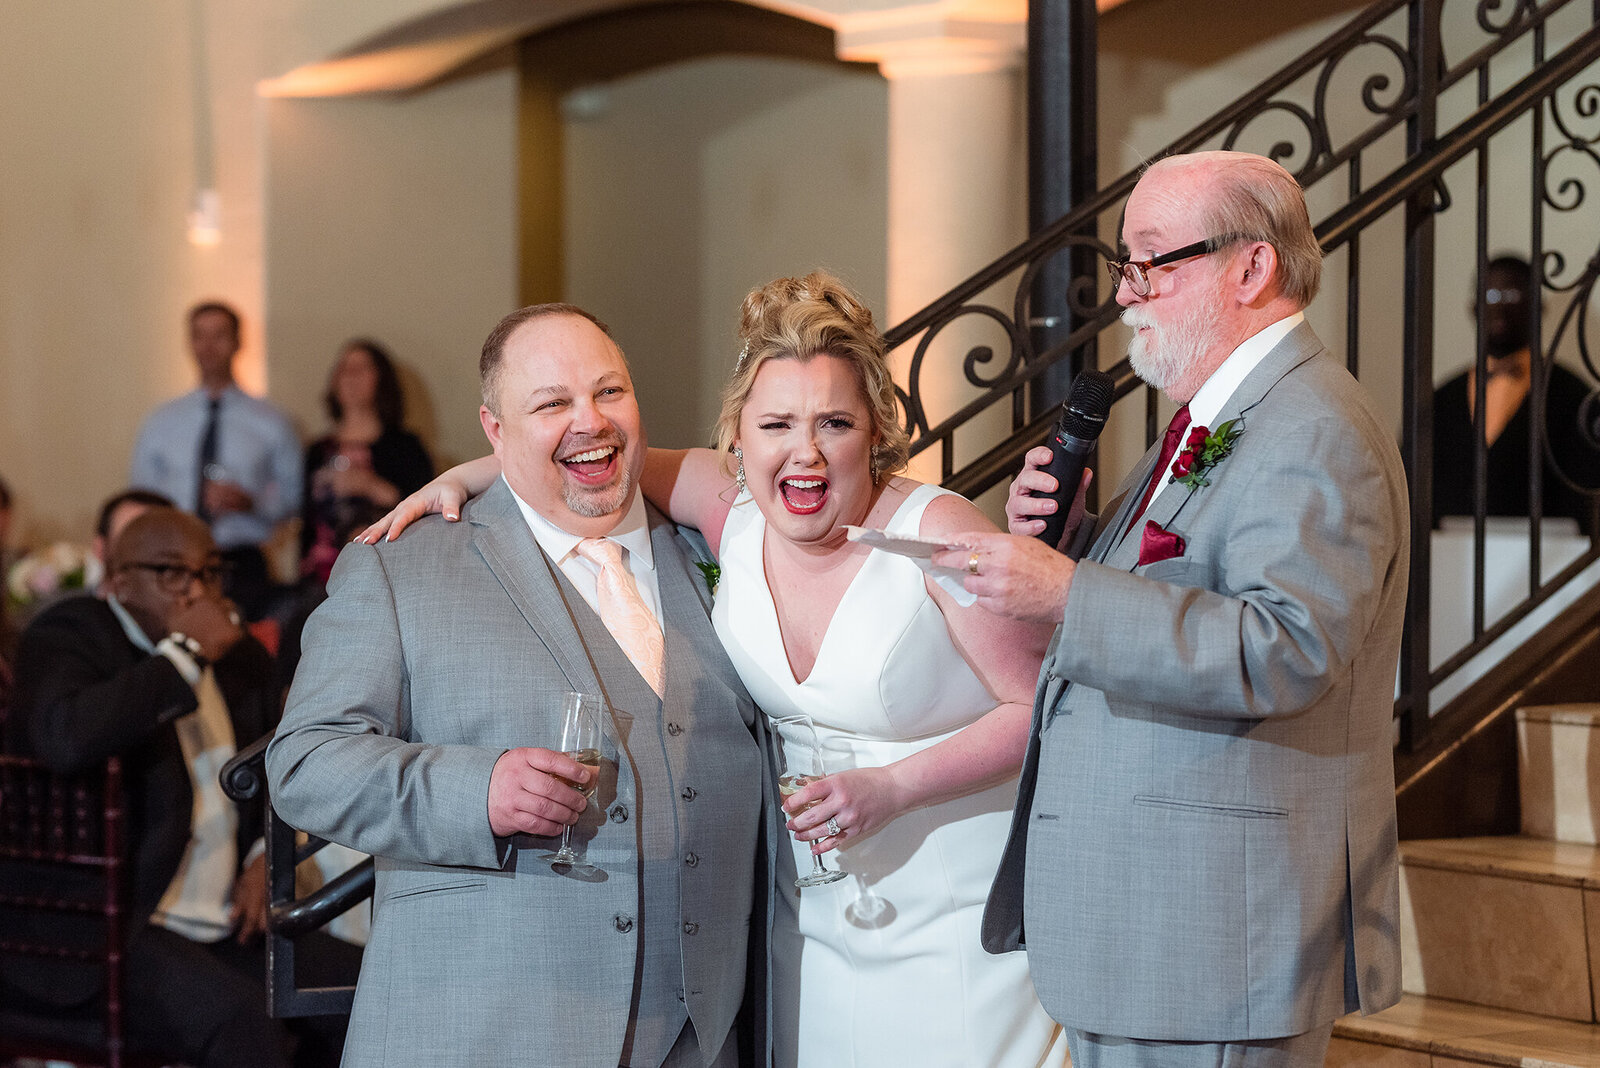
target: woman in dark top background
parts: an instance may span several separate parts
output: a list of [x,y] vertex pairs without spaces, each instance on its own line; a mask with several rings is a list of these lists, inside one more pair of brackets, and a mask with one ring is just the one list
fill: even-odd
[[430,479],[434,473],[431,459],[419,439],[403,428],[404,400],[394,362],[380,344],[360,337],[345,343],[331,373],[325,403],[334,430],[311,444],[307,451],[302,533],[302,579],[317,586],[325,585],[337,554],[351,535]]

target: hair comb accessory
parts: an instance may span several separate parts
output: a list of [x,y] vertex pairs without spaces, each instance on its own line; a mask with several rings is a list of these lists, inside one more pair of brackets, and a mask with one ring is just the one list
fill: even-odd
[[742,369],[749,356],[749,344],[747,341],[741,349],[736,361],[735,374],[739,373]]

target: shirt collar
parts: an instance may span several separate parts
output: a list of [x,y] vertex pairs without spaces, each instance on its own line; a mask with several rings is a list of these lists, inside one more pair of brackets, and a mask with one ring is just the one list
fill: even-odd
[[147,654],[155,654],[155,644],[145,633],[129,612],[120,603],[114,595],[108,594],[104,599],[132,644]]
[[1304,313],[1298,311],[1269,325],[1241,343],[1201,386],[1189,403],[1191,425],[1211,428],[1211,424],[1247,376],[1291,330],[1304,321]]
[[[653,556],[646,508],[642,496],[636,490],[629,507],[615,527],[604,536],[622,546],[648,570],[654,570]],[[540,547],[558,565],[573,551],[583,536],[572,534],[551,522],[511,490],[512,496]]]

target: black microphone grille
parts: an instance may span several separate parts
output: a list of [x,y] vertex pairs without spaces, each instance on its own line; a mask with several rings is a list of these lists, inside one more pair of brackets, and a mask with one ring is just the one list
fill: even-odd
[[1114,381],[1110,375],[1086,368],[1075,377],[1069,397],[1064,404],[1060,424],[1061,428],[1073,436],[1084,439],[1095,439],[1102,430],[1115,394]]

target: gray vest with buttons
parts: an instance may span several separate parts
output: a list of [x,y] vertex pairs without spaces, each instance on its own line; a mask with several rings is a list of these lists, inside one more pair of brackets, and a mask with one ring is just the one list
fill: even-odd
[[754,710],[710,626],[707,593],[674,528],[652,515],[652,541],[665,636],[666,695],[660,699],[639,675],[586,602],[564,581],[574,619],[597,668],[613,717],[619,760],[615,794],[589,846],[592,860],[604,866],[601,854],[624,849],[637,857],[638,910],[618,912],[610,919],[616,936],[637,938],[637,994],[621,1063],[632,1068],[653,1068],[664,1060],[688,1020],[692,1018],[702,1051],[709,1057],[722,1046],[743,996],[750,910],[749,889],[754,875],[765,762],[751,734]]

